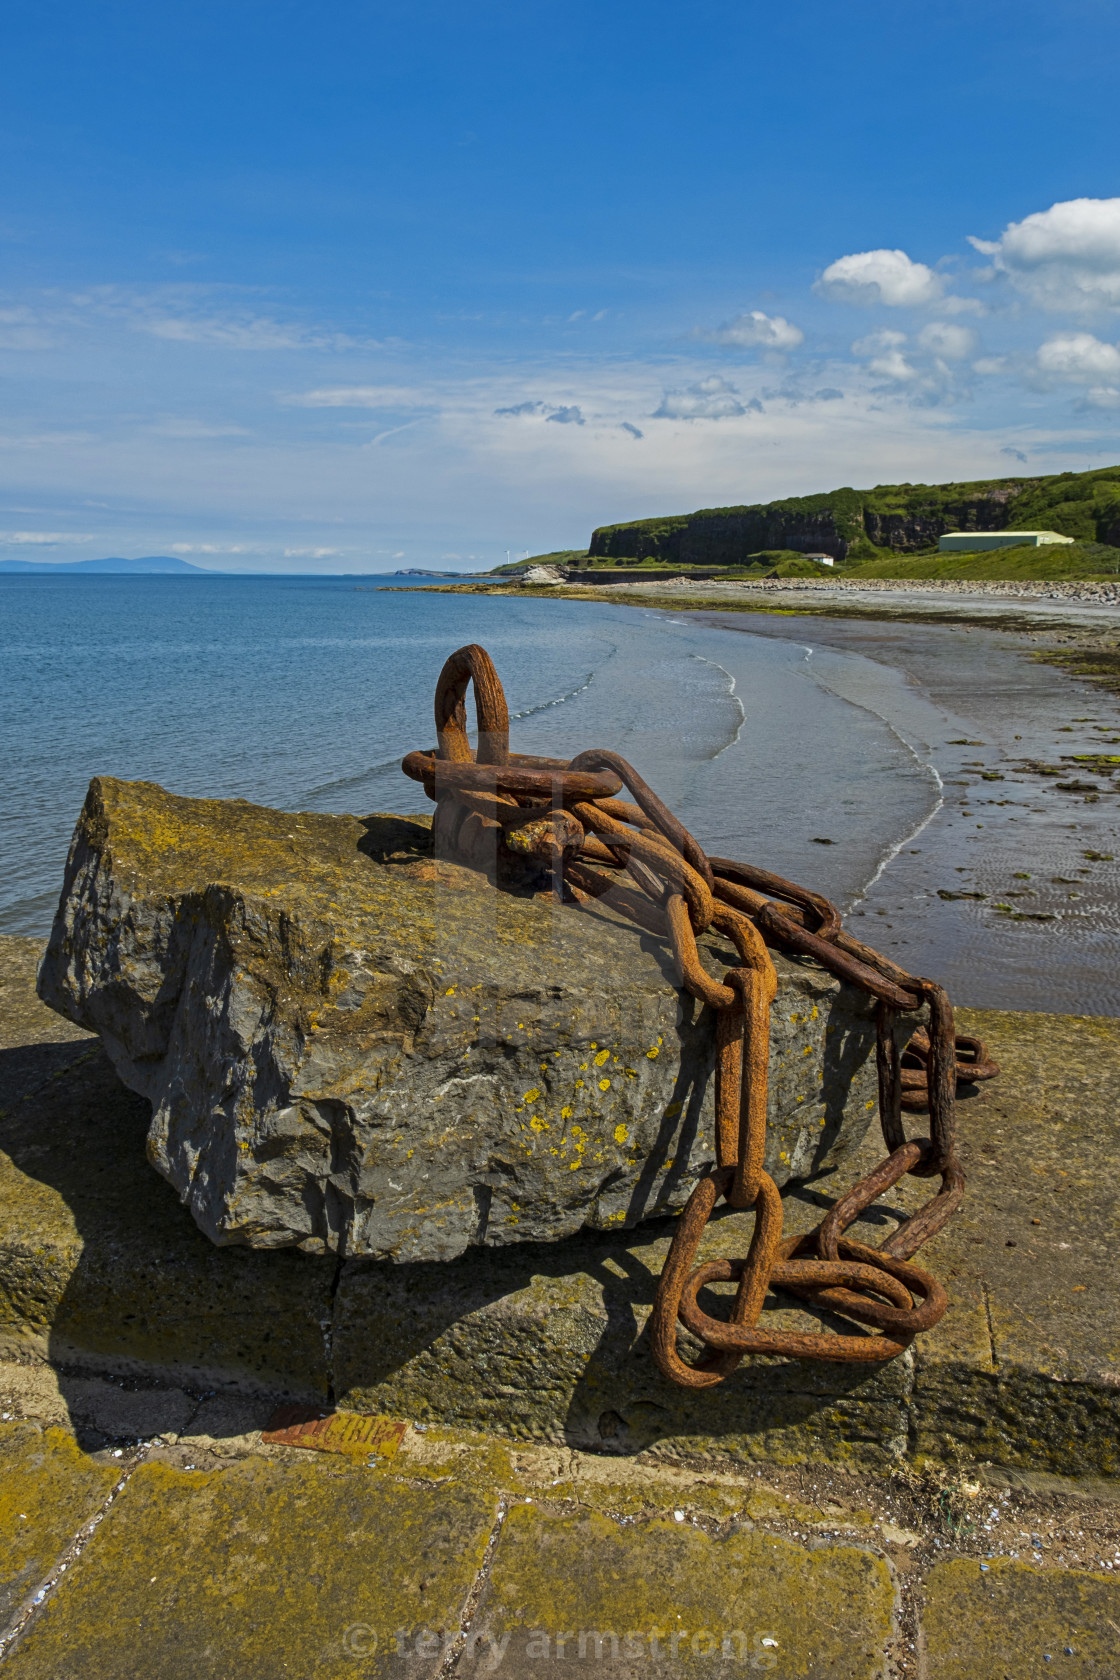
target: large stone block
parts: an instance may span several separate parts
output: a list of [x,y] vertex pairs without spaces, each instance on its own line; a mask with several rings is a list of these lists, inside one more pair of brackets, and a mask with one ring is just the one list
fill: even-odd
[[[617,1229],[678,1208],[713,1157],[714,1017],[678,988],[668,946],[606,910],[563,907],[525,881],[498,889],[479,872],[435,860],[425,819],[283,813],[246,804],[178,798],[151,784],[94,780],[73,841],[59,912],[39,974],[40,997],[72,1022],[98,1033],[122,1081],[153,1105],[147,1152],[212,1241],[409,1261],[453,1258],[471,1245],[555,1240],[584,1228]],[[780,988],[773,1010],[767,1166],[779,1184],[821,1166],[839,1141],[858,1142],[875,1110],[872,1002],[810,962],[776,958]],[[719,937],[702,940],[702,958],[717,977],[736,959]]]

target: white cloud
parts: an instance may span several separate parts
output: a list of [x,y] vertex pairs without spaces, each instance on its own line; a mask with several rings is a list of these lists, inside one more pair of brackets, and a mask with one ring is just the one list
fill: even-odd
[[319,559],[336,556],[342,553],[342,549],[330,547],[286,547],[283,551],[284,558],[305,557]]
[[136,330],[164,340],[207,345],[240,350],[269,351],[292,349],[327,349],[336,350],[352,348],[355,341],[343,335],[324,333],[277,321],[268,317],[219,317],[156,315],[141,313],[132,323]]
[[499,417],[528,418],[539,418],[561,424],[573,424],[581,426],[585,425],[585,419],[580,408],[575,405],[550,405],[540,401],[527,400],[512,406],[500,407],[494,410],[494,414]]
[[771,317],[760,311],[754,310],[739,315],[711,332],[697,334],[709,342],[730,346],[767,349],[782,352],[794,349],[805,341],[802,330],[781,316]]
[[283,399],[290,405],[308,407],[343,408],[357,408],[379,410],[428,406],[428,399],[412,388],[395,386],[341,386],[317,389]]
[[993,259],[993,267],[1034,303],[1048,309],[1085,309],[1120,306],[1120,198],[1102,199],[1082,198],[1055,203],[1048,210],[1034,213],[1008,226],[998,241],[969,238],[975,249]]
[[902,383],[913,381],[919,377],[918,371],[906,360],[901,348],[907,341],[907,335],[891,329],[882,329],[854,342],[851,347],[853,354],[869,358],[869,370],[877,376]]
[[0,543],[13,545],[50,546],[68,543],[83,543],[93,539],[90,534],[23,531],[0,531]]
[[925,264],[913,261],[903,250],[880,249],[841,257],[826,268],[814,288],[819,294],[844,302],[863,305],[881,304],[893,307],[930,305],[941,299],[945,286],[944,279]]
[[1003,372],[1007,364],[1007,358],[998,356],[981,358],[972,363],[973,371],[983,376],[993,376]]
[[420,422],[410,421],[397,426],[383,430],[370,439],[367,447],[377,446],[387,438],[409,430]]
[[[654,413],[654,418],[685,419],[718,419],[742,416],[747,412],[734,387],[718,376],[712,375],[682,389],[665,391],[660,405]],[[761,404],[756,399],[746,406],[761,412]]]
[[68,297],[66,312],[55,319],[86,320],[91,316],[118,321],[136,333],[168,342],[250,351],[318,350],[322,351],[383,350],[386,342],[360,339],[317,324],[287,321],[249,309],[236,302],[227,306],[228,289],[188,284],[171,284],[141,290],[111,285],[94,287]]
[[1120,390],[1115,387],[1093,387],[1088,390],[1077,406],[1081,408],[1098,409],[1111,409],[1120,406]]
[[209,423],[183,418],[168,417],[155,423],[150,429],[158,435],[186,440],[200,440],[224,438],[234,436],[250,436],[248,429],[235,424]]
[[965,314],[986,315],[988,311],[983,303],[979,299],[951,294],[946,294],[936,306],[938,313],[951,316]]
[[50,348],[55,340],[29,308],[21,307],[0,309],[0,349],[13,350],[32,350]]
[[1092,385],[1099,385],[1120,378],[1120,350],[1086,332],[1060,333],[1044,343],[1036,353],[1036,367],[1046,380]]
[[257,545],[228,545],[205,543],[196,544],[180,542],[168,545],[173,554],[237,554],[259,552]]
[[918,341],[922,348],[947,360],[961,360],[974,354],[978,343],[976,334],[970,328],[939,321],[930,323],[918,334]]

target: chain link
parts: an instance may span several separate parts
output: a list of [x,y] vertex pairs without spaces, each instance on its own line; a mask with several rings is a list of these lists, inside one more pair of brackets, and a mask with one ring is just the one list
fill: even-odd
[[[437,804],[433,827],[440,851],[483,866],[500,854],[550,863],[557,893],[567,903],[586,904],[609,895],[610,906],[670,942],[685,989],[716,1013],[715,1167],[700,1178],[677,1221],[650,1318],[651,1345],[660,1370],[683,1387],[708,1388],[722,1381],[747,1353],[847,1362],[888,1361],[940,1320],[948,1304],[943,1286],[909,1260],[945,1223],[963,1199],[964,1179],[956,1150],[955,1100],[958,1083],[990,1079],[1000,1071],[978,1039],[956,1035],[951,1001],[937,982],[913,976],[844,931],[837,908],[821,895],[744,862],[709,856],[630,765],[616,753],[594,750],[567,761],[509,753],[509,715],[500,681],[485,649],[473,644],[450,655],[436,684],[436,750],[409,753],[402,765]],[[784,1238],[781,1193],[764,1166],[771,1005],[778,989],[770,948],[811,957],[834,975],[875,998],[880,1123],[889,1155],[840,1199],[815,1231]],[[906,1175],[941,1178],[938,1193],[876,1248],[848,1239],[844,1232],[866,1208]],[[869,1327],[870,1335],[770,1330],[758,1326],[766,1295],[775,1285],[812,1305]],[[703,1232],[721,1196],[734,1208],[755,1210],[754,1226],[746,1258],[695,1264]],[[718,982],[703,967],[695,940],[713,928],[733,943],[739,962]],[[727,1320],[714,1318],[699,1306],[699,1290],[712,1281],[738,1283]],[[900,1053],[896,1017],[925,1008],[927,1020]],[[929,1138],[906,1139],[902,1110],[929,1110]],[[693,1365],[678,1350],[679,1324],[700,1340],[706,1350]],[[467,737],[465,695],[473,682],[479,746],[473,753]],[[625,787],[634,804],[616,797]]]

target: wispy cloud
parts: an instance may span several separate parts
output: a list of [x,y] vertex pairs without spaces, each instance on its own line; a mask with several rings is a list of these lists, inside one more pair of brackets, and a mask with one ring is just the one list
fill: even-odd
[[70,297],[66,305],[72,322],[99,317],[117,321],[129,330],[171,343],[250,352],[376,350],[384,347],[383,342],[361,338],[318,322],[289,320],[255,307],[227,288],[181,283],[141,289],[104,285]]
[[493,410],[495,416],[505,418],[530,419],[540,419],[561,424],[574,424],[580,426],[585,425],[585,418],[580,407],[576,405],[555,405],[536,400],[526,400],[513,405],[500,407]]
[[855,356],[868,358],[869,371],[878,378],[907,383],[919,378],[919,371],[903,354],[902,347],[909,341],[906,333],[891,329],[882,329],[853,342],[851,349]]
[[321,332],[262,316],[183,316],[152,314],[140,316],[131,323],[136,330],[167,341],[249,351],[304,350],[339,350],[355,348],[357,342],[346,335]]
[[380,445],[385,439],[406,431],[415,426],[419,422],[409,421],[397,426],[386,429],[376,434],[370,441],[370,446]]
[[964,359],[974,355],[978,347],[977,333],[970,328],[943,321],[935,321],[926,325],[918,335],[918,342],[921,348],[936,356],[952,361]]
[[93,540],[91,534],[58,532],[16,531],[0,531],[0,543],[19,546],[53,546],[72,543],[83,543]]
[[431,399],[416,389],[403,386],[368,386],[340,386],[320,388],[299,394],[290,395],[282,399],[287,405],[314,408],[356,408],[374,410],[385,410],[427,406],[431,406]]
[[804,334],[802,330],[782,316],[769,316],[757,309],[741,314],[712,330],[696,332],[696,336],[708,342],[732,347],[757,348],[782,352],[793,350],[804,342]]
[[51,348],[56,341],[55,334],[37,313],[25,306],[0,308],[0,349],[20,351]]
[[172,553],[181,555],[190,554],[241,554],[258,553],[262,551],[260,545],[252,544],[226,544],[175,542],[167,545]]
[[252,435],[249,429],[233,423],[207,422],[187,418],[167,417],[153,423],[149,430],[160,436],[189,440],[223,439],[233,437]]

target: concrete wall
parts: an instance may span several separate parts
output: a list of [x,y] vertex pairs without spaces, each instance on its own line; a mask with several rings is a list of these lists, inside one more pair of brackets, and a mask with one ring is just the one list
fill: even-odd
[[1071,543],[1074,539],[1049,531],[1001,531],[997,532],[962,532],[945,534],[939,538],[939,552],[985,551],[1018,546],[1037,546]]

